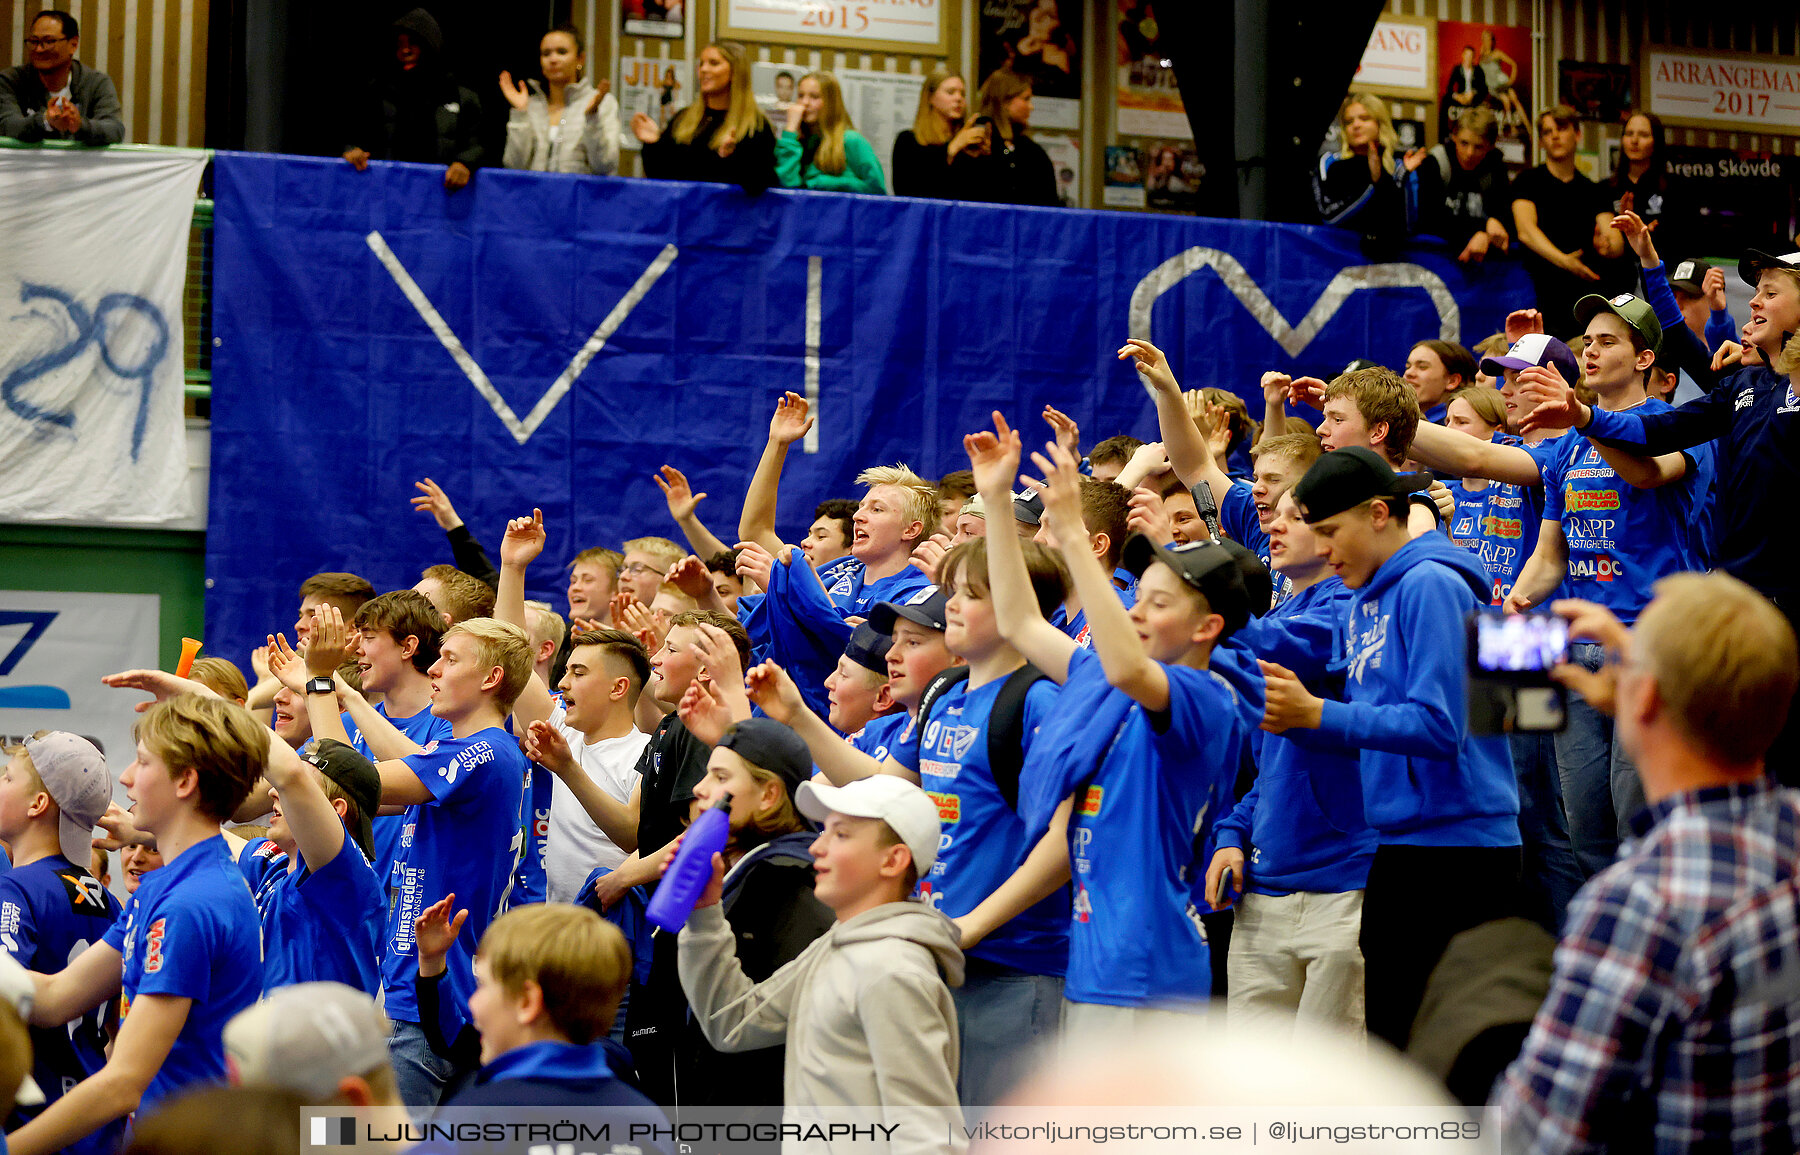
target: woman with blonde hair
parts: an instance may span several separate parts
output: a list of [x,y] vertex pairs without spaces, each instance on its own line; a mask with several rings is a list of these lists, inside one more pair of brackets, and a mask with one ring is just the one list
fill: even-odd
[[653,178],[739,184],[748,192],[759,192],[773,183],[775,138],[771,125],[756,104],[752,93],[749,60],[741,45],[717,41],[704,47],[696,60],[697,98],[675,117],[666,132],[644,113],[633,115],[630,128],[641,143],[645,174]]
[[786,130],[776,138],[775,171],[780,184],[786,187],[874,194],[886,194],[885,178],[872,146],[855,128],[845,107],[839,83],[830,71],[815,71],[804,76],[797,85],[797,99],[788,109]]
[[1398,140],[1387,105],[1377,97],[1365,94],[1352,94],[1343,101],[1338,118],[1344,142],[1339,153],[1322,158],[1313,176],[1313,190],[1322,222],[1362,232],[1366,244],[1389,246],[1397,244],[1413,229],[1403,188],[1404,180],[1425,160],[1425,151],[1417,148],[1399,156]]
[[897,135],[892,152],[893,189],[896,195],[926,198],[948,199],[957,196],[956,187],[969,159],[987,150],[987,129],[965,123],[967,101],[966,84],[960,75],[940,66],[927,75],[921,87],[918,108],[912,128]]
[[1044,149],[1026,135],[1033,108],[1031,80],[1003,68],[989,76],[978,93],[978,114],[973,127],[986,130],[987,152],[969,160],[969,171],[963,185],[963,199],[1005,204],[1057,206],[1061,203],[1057,193],[1055,169]]

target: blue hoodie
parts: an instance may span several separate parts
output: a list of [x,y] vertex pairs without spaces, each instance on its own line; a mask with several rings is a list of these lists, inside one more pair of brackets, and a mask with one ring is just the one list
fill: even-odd
[[[1256,782],[1235,808],[1215,825],[1215,845],[1245,851],[1248,891],[1276,897],[1301,891],[1330,894],[1362,889],[1378,839],[1365,820],[1358,753],[1316,741],[1304,745],[1284,735],[1262,733]],[[1260,658],[1289,668],[1316,694],[1341,697],[1343,677],[1331,670],[1353,593],[1335,576],[1305,589],[1233,635]]]
[[1439,533],[1427,533],[1407,543],[1387,560],[1352,597],[1340,669],[1346,678],[1346,701],[1325,701],[1318,736],[1360,751],[1365,816],[1384,844],[1504,847],[1520,845],[1518,793],[1507,740],[1500,736],[1475,736],[1468,733],[1466,699],[1466,614],[1489,601],[1490,579],[1480,560]]

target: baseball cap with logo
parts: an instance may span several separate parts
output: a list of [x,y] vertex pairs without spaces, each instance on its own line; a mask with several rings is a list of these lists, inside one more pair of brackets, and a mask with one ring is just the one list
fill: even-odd
[[1501,377],[1506,369],[1519,370],[1535,366],[1554,366],[1566,382],[1574,383],[1580,380],[1581,374],[1573,353],[1564,342],[1545,333],[1523,335],[1503,356],[1486,356],[1480,363],[1480,371],[1492,377]]
[[1772,268],[1784,268],[1800,273],[1800,251],[1789,253],[1778,257],[1761,250],[1749,248],[1739,260],[1739,272],[1743,280],[1752,287],[1757,286],[1762,272]]
[[1581,297],[1574,306],[1574,314],[1579,323],[1585,326],[1596,315],[1603,312],[1613,313],[1634,330],[1653,353],[1660,350],[1663,330],[1651,306],[1641,298],[1631,294],[1621,294],[1610,299],[1594,294]]
[[[1244,626],[1252,615],[1253,602],[1246,585],[1246,573],[1237,551],[1223,543],[1208,540],[1165,546],[1142,534],[1135,534],[1126,542],[1121,562],[1128,572],[1140,577],[1153,562],[1160,561],[1185,583],[1202,594],[1213,611],[1221,615],[1226,621],[1224,637]],[[1262,573],[1262,583],[1267,586],[1269,581],[1266,569]],[[1264,594],[1262,608],[1266,611],[1268,598]]]
[[302,756],[345,792],[356,805],[357,819],[350,829],[352,836],[372,863],[375,858],[372,830],[372,817],[379,811],[381,792],[379,772],[371,761],[349,745],[333,739],[322,738],[315,741]]
[[914,867],[923,878],[936,860],[941,832],[937,805],[922,788],[895,775],[875,774],[840,787],[833,787],[820,780],[807,781],[800,786],[796,796],[796,803],[803,816],[823,824],[832,813],[883,820],[910,850]]
[[892,635],[896,618],[904,618],[933,631],[944,632],[947,628],[947,596],[938,586],[932,585],[916,591],[901,603],[888,602],[879,603],[870,610],[868,624],[881,633]]
[[1388,463],[1371,450],[1361,447],[1348,447],[1325,454],[1314,463],[1290,492],[1305,522],[1313,524],[1379,497],[1400,498],[1428,488],[1433,479],[1426,473],[1396,474]]
[[1697,259],[1687,259],[1676,264],[1670,274],[1668,282],[1671,289],[1695,296],[1703,295],[1705,275],[1715,267],[1706,261]]
[[1035,490],[1026,490],[1012,494],[1012,506],[1015,519],[1019,522],[1033,526],[1041,524],[1043,513],[1043,496]]
[[348,1077],[364,1077],[390,1063],[387,1039],[392,1027],[371,996],[346,985],[333,982],[308,982],[281,987],[228,1021],[222,1035],[231,1082],[241,1085],[270,1085],[291,1089],[319,1106],[338,1098],[340,1081]]
[[112,783],[103,754],[88,739],[65,731],[48,731],[27,738],[19,749],[26,755],[60,813],[58,836],[61,853],[74,865],[86,867],[92,859],[92,831],[112,800]]

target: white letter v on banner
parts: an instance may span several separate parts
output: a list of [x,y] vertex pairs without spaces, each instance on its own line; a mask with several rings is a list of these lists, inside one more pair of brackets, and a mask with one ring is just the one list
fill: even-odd
[[519,419],[401,263],[379,232],[372,232],[365,237],[367,244],[437,338],[520,445],[526,443],[564,396],[589,363],[677,257],[678,248],[668,243],[575,355],[523,421]]

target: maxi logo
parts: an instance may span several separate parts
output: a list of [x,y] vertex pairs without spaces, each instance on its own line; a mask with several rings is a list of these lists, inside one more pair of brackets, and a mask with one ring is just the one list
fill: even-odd
[[1300,355],[1354,291],[1382,288],[1421,288],[1429,295],[1438,313],[1441,339],[1458,341],[1461,329],[1459,306],[1442,279],[1422,266],[1407,263],[1358,266],[1339,271],[1297,327],[1290,324],[1235,256],[1218,249],[1194,246],[1163,262],[1143,278],[1133,291],[1129,308],[1129,335],[1148,341],[1151,336],[1151,314],[1158,298],[1185,278],[1205,268],[1213,268],[1224,285],[1291,358]]
[[[64,344],[15,366],[0,381],[0,401],[9,411],[47,432],[49,428],[75,429],[74,409],[44,409],[23,397],[24,387],[79,357],[91,343],[96,345],[102,362],[112,374],[122,380],[136,383],[138,399],[132,434],[131,459],[138,460],[148,416],[156,370],[168,354],[171,338],[169,326],[161,310],[146,298],[130,293],[113,293],[103,296],[91,311],[62,290],[46,285],[22,282],[19,299],[25,304],[44,299],[59,304],[73,326],[73,336],[64,333]],[[135,311],[150,328],[148,343],[138,364],[127,366],[116,360],[111,346],[115,329]]]

